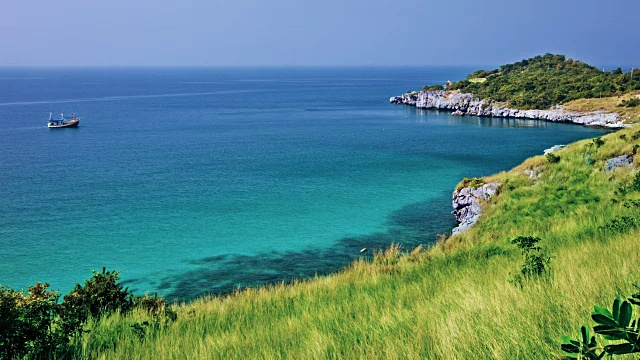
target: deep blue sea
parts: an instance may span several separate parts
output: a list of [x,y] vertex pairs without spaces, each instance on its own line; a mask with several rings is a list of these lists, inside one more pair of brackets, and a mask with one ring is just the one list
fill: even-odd
[[[451,213],[451,191],[463,177],[487,175],[508,169],[551,146],[602,135],[603,130],[536,121],[454,117],[447,113],[390,105],[389,97],[425,85],[461,79],[474,68],[345,68],[95,69],[0,69],[0,283],[19,290],[42,280],[64,293],[91,276],[91,270],[120,270],[123,282],[138,294],[157,292],[172,299],[186,299],[207,293],[219,294],[243,287],[307,277],[338,270],[362,254],[360,248],[377,249],[396,242],[409,249],[419,244],[429,244],[455,226]],[[81,120],[78,129],[47,129],[48,112],[75,112]]]

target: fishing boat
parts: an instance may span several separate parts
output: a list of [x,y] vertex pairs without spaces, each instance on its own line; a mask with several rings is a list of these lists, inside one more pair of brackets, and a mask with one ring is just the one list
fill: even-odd
[[75,113],[73,113],[71,118],[65,118],[62,112],[59,119],[54,119],[51,112],[50,117],[48,121],[48,128],[65,128],[78,127],[80,119],[75,116]]

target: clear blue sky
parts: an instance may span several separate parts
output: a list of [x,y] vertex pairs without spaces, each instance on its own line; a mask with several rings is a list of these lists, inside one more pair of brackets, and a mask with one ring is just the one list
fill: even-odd
[[497,65],[548,52],[559,53],[596,65],[640,65],[640,1],[550,0],[421,0],[406,1],[354,0],[134,0],[3,0],[0,6],[0,66],[42,65],[137,66],[157,65],[202,66],[253,65]]

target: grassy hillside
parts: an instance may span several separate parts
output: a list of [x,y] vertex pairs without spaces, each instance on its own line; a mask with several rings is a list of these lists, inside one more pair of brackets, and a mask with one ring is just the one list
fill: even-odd
[[640,123],[640,105],[634,106],[622,106],[631,100],[636,99],[640,100],[640,91],[621,95],[608,97],[588,99],[580,99],[571,101],[565,104],[565,107],[569,110],[584,112],[596,111],[613,112],[617,112],[625,122],[629,124],[634,123]]
[[503,65],[497,69],[487,71],[481,70],[472,73],[464,80],[453,84],[452,89],[472,93],[480,98],[489,99],[500,102],[506,102],[508,106],[523,109],[546,109],[557,104],[563,104],[572,100],[598,98],[618,95],[640,90],[640,71],[636,70],[634,75],[629,71],[625,73],[619,68],[611,72],[604,72],[594,67],[561,55],[546,54],[511,64]]
[[[362,259],[338,274],[297,283],[243,291],[227,297],[206,299],[174,306],[179,318],[174,322],[159,322],[144,312],[136,311],[125,316],[115,315],[90,323],[89,330],[76,345],[76,355],[89,358],[167,359],[290,358],[299,359],[338,358],[481,359],[547,359],[560,357],[560,335],[577,336],[581,324],[590,322],[589,315],[594,304],[607,306],[615,294],[629,295],[633,290],[632,283],[640,281],[640,184],[632,185],[640,176],[631,168],[619,168],[610,173],[604,171],[606,159],[634,151],[634,145],[640,144],[640,130],[637,126],[604,136],[604,144],[585,139],[557,152],[559,162],[551,162],[543,156],[534,157],[512,170],[486,178],[503,182],[502,190],[486,206],[481,220],[469,231],[439,242],[431,249],[408,249],[406,254],[394,246],[370,259]],[[519,235],[539,236],[540,245],[551,258],[550,269],[541,276],[516,284],[513,280],[523,264],[523,257],[510,240]],[[531,179],[522,171],[536,168],[543,173],[538,180]],[[640,166],[640,156],[636,156],[634,167]]]

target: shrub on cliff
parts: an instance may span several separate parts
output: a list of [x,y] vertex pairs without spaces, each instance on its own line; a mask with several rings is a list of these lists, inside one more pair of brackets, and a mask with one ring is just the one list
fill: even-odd
[[547,272],[550,264],[551,258],[545,254],[544,250],[536,244],[542,240],[538,237],[528,236],[519,236],[511,240],[511,243],[516,245],[521,251],[525,261],[521,268],[520,273],[514,276],[513,283],[523,286],[524,279],[525,280],[539,277]]
[[553,163],[557,163],[560,161],[560,157],[552,153],[547,153],[549,154],[545,155],[547,162],[553,164]]
[[57,349],[66,343],[67,336],[54,328],[54,324],[59,308],[57,303],[59,296],[56,292],[48,291],[49,284],[43,284],[39,282],[29,288],[26,294],[7,288],[0,288],[0,359],[6,359],[23,358],[27,356],[31,358],[46,358],[55,355]]
[[115,271],[111,272],[103,268],[101,273],[94,271],[91,279],[86,280],[84,286],[77,284],[69,294],[64,296],[64,300],[61,306],[62,327],[69,333],[82,332],[82,326],[90,316],[96,318],[117,311],[124,313],[133,308],[133,301],[132,296],[128,289],[124,289],[118,282],[119,278],[119,272]]
[[176,319],[176,315],[167,305],[163,298],[146,296],[137,298],[119,284],[119,271],[110,272],[103,268],[102,272],[94,272],[92,278],[85,281],[84,287],[79,284],[65,297],[63,303],[58,303],[60,296],[57,292],[48,290],[50,285],[38,282],[24,293],[0,286],[0,359],[31,358],[51,358],[64,357],[69,350],[68,345],[72,339],[85,332],[83,328],[89,318],[98,318],[117,311],[123,313],[128,312],[136,306],[150,314],[156,326]]
[[434,84],[436,85],[428,86],[424,86],[422,90],[424,91],[429,90],[444,90],[444,86],[440,84]]
[[622,102],[617,106],[622,107],[635,107],[639,105],[640,105],[640,99],[638,98],[631,98],[633,99],[626,100],[622,100]]
[[484,179],[482,178],[476,178],[478,177],[470,178],[466,177],[457,185],[456,190],[459,190],[468,187],[474,188],[474,189],[482,186],[486,183]]

